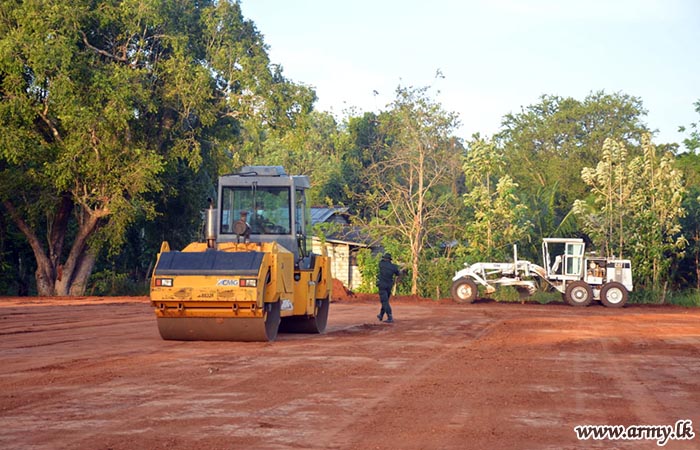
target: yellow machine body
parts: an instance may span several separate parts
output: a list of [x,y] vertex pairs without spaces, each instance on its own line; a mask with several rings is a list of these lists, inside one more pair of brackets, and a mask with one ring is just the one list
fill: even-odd
[[[214,239],[189,244],[181,251],[171,251],[167,242],[162,243],[151,281],[150,297],[162,338],[177,340],[212,340],[267,341],[276,339],[278,331],[320,333],[325,330],[331,294],[330,258],[325,255],[304,254],[299,248],[295,253],[268,236],[258,242],[251,242],[247,235],[242,243],[238,235],[236,241],[221,242]],[[250,226],[242,231],[249,234]],[[296,241],[279,239],[287,243]]]

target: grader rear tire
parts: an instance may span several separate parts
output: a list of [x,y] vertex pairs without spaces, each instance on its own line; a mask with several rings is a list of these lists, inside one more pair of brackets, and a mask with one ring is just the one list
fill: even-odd
[[466,278],[461,278],[453,282],[451,289],[451,294],[454,301],[458,303],[473,303],[478,294],[478,288],[476,284],[473,280]]
[[607,307],[616,308],[621,308],[626,304],[629,295],[625,286],[618,282],[611,282],[604,284],[600,291],[600,297],[601,303]]

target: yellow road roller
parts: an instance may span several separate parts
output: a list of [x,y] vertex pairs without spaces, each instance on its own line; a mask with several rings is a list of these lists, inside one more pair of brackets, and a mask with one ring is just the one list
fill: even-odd
[[161,338],[172,340],[274,341],[279,332],[323,333],[327,323],[331,294],[330,257],[310,252],[310,223],[305,194],[310,185],[308,176],[289,176],[281,166],[246,166],[238,173],[220,176],[216,206],[212,200],[206,212],[204,241],[191,243],[180,251],[172,251],[167,242],[163,242],[151,278],[150,296]]

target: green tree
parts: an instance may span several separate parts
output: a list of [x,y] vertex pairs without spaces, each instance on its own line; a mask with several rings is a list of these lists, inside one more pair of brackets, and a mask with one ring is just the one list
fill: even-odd
[[314,111],[299,118],[295,126],[286,130],[280,136],[270,137],[263,143],[264,153],[255,158],[259,164],[268,165],[272,164],[281,165],[291,174],[309,176],[312,184],[312,188],[309,195],[309,205],[321,205],[326,203],[325,193],[323,188],[334,180],[338,173],[341,162],[341,155],[338,149],[339,132],[338,127],[332,115],[328,113]]
[[591,195],[588,203],[581,200],[575,200],[573,209],[576,214],[581,217],[583,230],[590,236],[595,244],[609,255],[617,253],[617,257],[623,257],[625,253],[625,244],[633,230],[630,217],[636,214],[630,203],[630,199],[634,186],[634,173],[631,173],[631,163],[628,157],[628,151],[624,144],[613,139],[606,139],[601,154],[601,159],[595,168],[584,168],[581,173],[581,178],[589,188]]
[[596,243],[610,254],[617,251],[617,257],[632,256],[636,278],[643,284],[656,290],[666,285],[670,278],[670,268],[674,259],[682,257],[686,241],[681,233],[680,219],[686,214],[682,204],[685,192],[681,171],[675,165],[674,155],[669,152],[659,155],[656,147],[651,141],[651,136],[647,134],[642,137],[642,154],[630,159],[623,143],[607,139],[603,149],[603,158],[595,169],[586,168],[582,172],[582,178],[590,190],[593,202],[575,201],[574,210]]
[[347,116],[340,125],[337,148],[340,161],[338,165],[332,169],[333,176],[328,178],[321,191],[321,196],[330,202],[347,206],[351,214],[356,216],[363,220],[371,219],[371,206],[366,201],[370,196],[371,187],[365,174],[367,170],[374,162],[382,160],[386,155],[391,143],[391,138],[381,124],[387,120],[387,113],[378,114],[367,112],[359,116]]
[[687,241],[681,233],[680,219],[685,216],[683,201],[686,192],[681,171],[676,167],[674,155],[669,152],[659,154],[649,135],[645,135],[642,140],[643,156],[636,158],[636,188],[629,202],[639,213],[633,225],[636,231],[630,238],[634,251],[638,277],[648,282],[656,289],[666,287],[671,275],[670,268],[679,258],[683,257]]
[[389,111],[381,117],[381,127],[390,139],[382,140],[389,144],[384,157],[374,162],[366,171],[366,179],[371,189],[364,197],[373,214],[372,229],[386,238],[394,238],[409,250],[411,265],[411,294],[418,294],[419,262],[429,237],[439,242],[449,228],[456,210],[456,200],[450,189],[451,181],[459,170],[459,152],[452,135],[458,123],[457,115],[446,111],[428,96],[428,88],[408,88],[398,87],[396,98]]
[[472,213],[473,219],[466,227],[466,237],[468,241],[467,251],[470,256],[479,259],[496,260],[505,256],[510,246],[526,237],[531,225],[527,220],[528,210],[521,202],[517,194],[518,186],[505,171],[505,161],[502,153],[493,142],[477,136],[469,143],[463,167],[466,181],[467,192],[464,196],[464,203]]
[[688,243],[683,260],[678,263],[678,276],[677,283],[682,286],[687,285],[694,285],[697,290],[700,290],[700,186],[696,185],[688,186],[688,192],[684,199],[682,207],[686,211],[686,215],[681,219],[682,233]]
[[4,130],[0,138],[0,197],[3,207],[30,244],[36,260],[36,285],[40,295],[81,294],[101,248],[119,248],[129,225],[138,217],[153,218],[157,212],[152,194],[162,188],[166,169],[184,163],[193,175],[203,168],[214,173],[236,166],[251,123],[264,123],[270,130],[292,126],[296,117],[311,108],[312,91],[285,81],[279,67],[271,67],[262,38],[252,22],[243,19],[239,3],[228,1],[186,1],[112,0],[103,2],[46,0],[37,2],[8,1],[0,4],[0,124]]
[[[683,142],[687,150],[695,152],[700,148],[700,128],[698,125],[698,121],[690,124],[688,128],[684,126],[679,127],[679,132],[689,132],[689,135]],[[696,113],[700,113],[700,99],[694,103]]]
[[[684,140],[684,144],[688,152],[681,153],[677,158],[677,166],[682,170],[688,192],[682,205],[686,212],[686,216],[681,219],[682,233],[688,241],[685,259],[679,263],[678,273],[680,278],[678,281],[681,285],[694,284],[696,289],[700,290],[700,156],[697,152],[700,147],[700,130],[697,123],[693,123],[687,128],[681,126],[680,132],[689,131],[689,137]],[[696,112],[700,113],[700,101],[695,102]]]
[[583,168],[596,166],[606,138],[610,138],[626,143],[632,156],[639,154],[642,134],[648,130],[642,119],[646,114],[640,99],[620,93],[612,94],[596,91],[582,100],[546,95],[542,96],[539,103],[525,107],[520,112],[506,115],[503,120],[501,130],[494,138],[496,145],[503,150],[508,173],[518,185],[522,197],[532,212],[535,238],[532,242],[539,242],[540,238],[574,231],[574,224],[564,224],[574,200],[586,197],[587,186],[581,182],[580,173]]

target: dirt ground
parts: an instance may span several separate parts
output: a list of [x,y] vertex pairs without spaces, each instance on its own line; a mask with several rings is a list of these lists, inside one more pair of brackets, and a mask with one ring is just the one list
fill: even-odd
[[379,308],[376,296],[352,297],[343,292],[331,306],[328,329],[324,335],[280,335],[275,343],[199,342],[162,341],[158,334],[155,318],[146,298],[0,298],[0,449],[515,449],[658,448],[655,441],[576,440],[575,425],[672,425],[683,419],[693,420],[695,439],[669,441],[664,449],[700,448],[700,310],[675,307],[630,306],[618,311],[598,306],[575,308],[564,305],[508,304],[485,301],[464,305],[406,297],[393,299],[395,324],[379,323],[375,317]]

